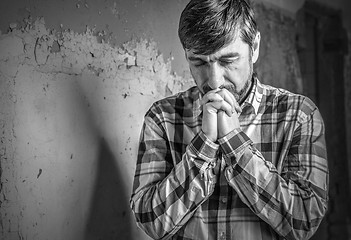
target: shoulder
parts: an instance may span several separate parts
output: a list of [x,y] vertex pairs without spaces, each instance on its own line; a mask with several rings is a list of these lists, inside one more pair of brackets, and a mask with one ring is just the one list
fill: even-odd
[[156,114],[173,114],[176,112],[180,112],[180,111],[184,113],[189,111],[192,112],[194,103],[199,99],[199,92],[198,88],[195,86],[183,91],[175,94],[164,98],[154,102],[147,113],[147,114],[151,112],[150,111]]
[[316,111],[318,111],[318,109],[314,102],[308,97],[301,94],[293,93],[285,89],[271,86],[270,85],[260,84],[262,91],[262,101],[269,105],[274,105],[282,111],[292,111],[297,113],[300,117],[304,118],[312,114]]

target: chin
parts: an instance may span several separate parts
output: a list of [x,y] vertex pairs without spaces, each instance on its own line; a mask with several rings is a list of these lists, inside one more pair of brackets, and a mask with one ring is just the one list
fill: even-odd
[[234,97],[236,100],[237,102],[241,97],[241,96],[240,92],[237,91],[235,86],[233,85],[229,85],[231,86],[224,86],[223,88],[227,89],[230,93],[232,93]]

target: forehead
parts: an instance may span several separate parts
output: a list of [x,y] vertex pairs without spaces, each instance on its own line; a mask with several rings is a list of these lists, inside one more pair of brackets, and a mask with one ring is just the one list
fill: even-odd
[[222,47],[222,48],[215,52],[211,54],[207,55],[198,54],[197,55],[196,50],[192,49],[188,50],[185,50],[186,54],[187,57],[206,58],[211,59],[209,60],[221,58],[222,56],[235,55],[243,55],[248,54],[249,50],[249,45],[246,43],[242,41],[241,37],[236,37],[228,44]]

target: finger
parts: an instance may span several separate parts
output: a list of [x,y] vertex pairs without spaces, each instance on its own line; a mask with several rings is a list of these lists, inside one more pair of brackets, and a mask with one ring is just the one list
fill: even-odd
[[223,100],[221,101],[219,101],[209,102],[204,105],[204,109],[209,112],[212,113],[217,113],[219,111],[224,111],[228,116],[232,116],[233,112],[232,110],[232,106],[227,102]]
[[233,94],[228,90],[224,88],[222,89],[221,90],[222,95],[221,95],[226,101],[230,101],[230,102],[233,107],[233,111],[234,109],[237,113],[241,113],[242,111],[242,110],[239,104],[236,100]]
[[242,109],[237,101],[236,102],[235,109],[238,114],[240,114],[242,111]]
[[215,93],[219,94],[226,102],[227,102],[232,106],[233,110],[234,110],[236,102],[235,98],[234,98],[233,94],[232,94],[226,89],[221,89]]
[[201,105],[203,105],[209,102],[222,101],[224,100],[220,95],[215,92],[215,90],[211,90],[211,91],[204,95],[202,99],[201,100]]
[[242,111],[242,109],[237,101],[235,101],[234,105],[234,109],[239,115]]

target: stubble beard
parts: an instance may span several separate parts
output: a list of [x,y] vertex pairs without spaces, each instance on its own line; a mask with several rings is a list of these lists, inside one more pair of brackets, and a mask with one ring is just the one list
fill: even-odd
[[251,89],[252,84],[253,68],[252,59],[250,56],[249,63],[249,74],[246,80],[244,87],[239,91],[237,89],[235,85],[233,84],[228,85],[224,85],[221,87],[219,88],[224,88],[228,90],[229,92],[233,94],[234,97],[239,104],[242,104],[246,98],[250,89]]

